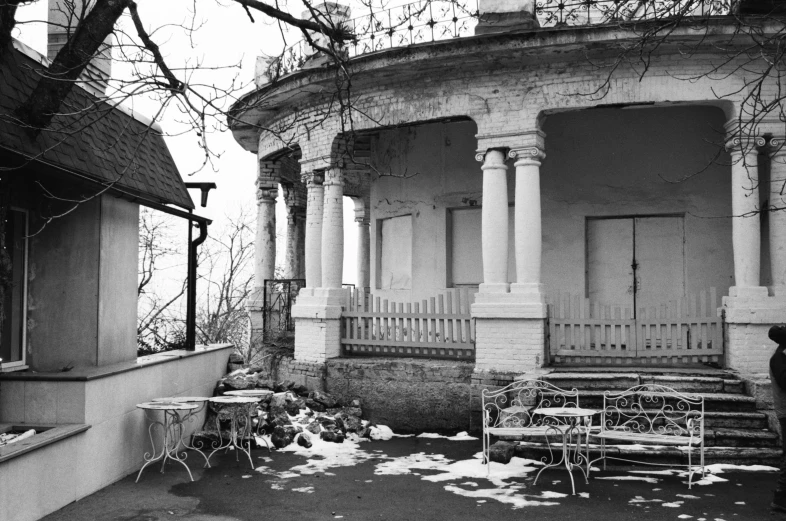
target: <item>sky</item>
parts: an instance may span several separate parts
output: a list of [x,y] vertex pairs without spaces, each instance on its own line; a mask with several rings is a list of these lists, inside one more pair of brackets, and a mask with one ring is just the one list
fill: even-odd
[[[254,13],[254,24],[241,6],[228,0],[166,0],[137,0],[140,17],[146,25],[170,66],[199,63],[203,66],[200,81],[221,86],[235,81],[247,86],[244,91],[252,89],[256,57],[260,55],[275,55],[283,49],[284,44],[277,27],[259,13]],[[254,186],[256,174],[256,157],[239,146],[228,131],[211,133],[208,137],[211,149],[220,155],[211,166],[200,168],[204,158],[196,135],[180,122],[180,113],[170,106],[160,123],[167,135],[166,142],[185,181],[213,181],[219,187],[210,193],[207,208],[197,208],[197,213],[214,219],[213,230],[219,230],[226,214],[244,206],[255,211],[256,200]],[[17,10],[19,25],[15,37],[46,56],[46,25],[34,21],[47,19],[47,0],[40,0]],[[356,283],[356,268],[357,226],[354,222],[353,204],[345,197],[345,246],[344,283]],[[286,234],[286,216],[282,197],[278,197],[277,224],[279,239],[277,259],[281,264],[284,259],[284,238]],[[158,110],[156,101],[137,98],[132,106],[135,111],[151,117]],[[116,61],[113,65],[113,77],[121,77],[130,74],[130,67]],[[193,18],[197,27],[190,38],[181,26],[190,24]],[[288,9],[292,14],[299,14],[302,10],[295,0]],[[205,70],[210,67],[224,67],[229,65],[240,65],[232,70]],[[199,191],[192,191],[192,198],[199,204]],[[287,43],[294,43],[298,38],[293,33]],[[130,17],[124,17],[119,23],[130,24]],[[197,10],[196,17],[191,14],[195,6]],[[279,4],[287,10],[285,2]]]

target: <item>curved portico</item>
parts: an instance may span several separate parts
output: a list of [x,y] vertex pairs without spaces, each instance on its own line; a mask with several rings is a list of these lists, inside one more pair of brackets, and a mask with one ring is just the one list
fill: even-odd
[[[292,314],[298,321],[296,359],[315,363],[340,354],[338,336],[341,311],[339,227],[332,220],[342,203],[335,195],[364,178],[368,184],[352,193],[365,215],[359,216],[360,245],[368,244],[369,284],[373,293],[417,301],[425,291],[438,292],[464,283],[451,277],[451,255],[448,219],[470,223],[469,212],[480,205],[482,276],[478,286],[472,310],[476,323],[476,370],[523,372],[548,364],[545,344],[548,295],[560,290],[586,292],[589,282],[584,274],[564,282],[554,264],[560,219],[552,214],[560,201],[553,183],[544,181],[559,161],[550,159],[553,136],[544,131],[544,121],[559,120],[559,113],[589,109],[617,109],[695,111],[715,127],[719,159],[713,168],[723,176],[723,191],[710,206],[698,194],[699,188],[662,190],[668,201],[662,204],[635,193],[635,182],[626,184],[619,212],[610,202],[590,198],[581,204],[589,210],[582,218],[637,218],[685,215],[682,229],[707,229],[726,240],[714,250],[700,241],[686,246],[683,292],[693,284],[713,284],[725,298],[728,364],[740,370],[760,370],[761,361],[746,341],[751,329],[762,330],[785,308],[780,297],[785,281],[777,242],[786,234],[786,221],[773,217],[762,244],[758,199],[754,191],[758,177],[757,156],[761,151],[773,156],[767,179],[776,182],[781,176],[780,127],[738,130],[739,92],[745,80],[732,73],[722,80],[683,81],[679,78],[695,76],[698,66],[667,47],[654,56],[646,76],[621,66],[610,80],[592,64],[593,53],[603,57],[606,43],[636,37],[615,26],[545,30],[485,35],[357,56],[350,64],[355,98],[352,132],[348,133],[336,114],[330,114],[329,99],[313,94],[333,81],[334,70],[320,68],[300,70],[247,96],[239,119],[283,131],[276,136],[237,124],[233,130],[238,141],[265,161],[297,142],[300,168],[309,195],[306,224],[306,286]],[[409,288],[396,286],[397,272],[383,278],[380,234],[388,223],[392,231],[440,235],[429,244],[413,238]],[[412,159],[404,147],[389,146],[391,141],[417,141],[421,156],[408,170],[395,160]],[[408,183],[419,188],[422,198],[406,196],[411,203],[391,204]],[[346,146],[336,145],[361,139],[369,146],[362,160]],[[719,266],[705,277],[699,273],[700,255]],[[468,168],[475,169],[476,180],[459,183]],[[699,217],[725,222],[724,226],[699,224]],[[699,38],[688,30],[679,28],[683,39]],[[768,260],[767,274],[761,271],[762,250]],[[570,147],[561,142],[558,154],[570,153]],[[466,157],[476,156],[479,162],[469,168]],[[668,166],[668,149],[657,150]],[[657,126],[671,115],[658,112]],[[698,147],[710,134],[689,142]],[[407,215],[401,226],[389,220]],[[576,262],[586,268],[584,253]]]

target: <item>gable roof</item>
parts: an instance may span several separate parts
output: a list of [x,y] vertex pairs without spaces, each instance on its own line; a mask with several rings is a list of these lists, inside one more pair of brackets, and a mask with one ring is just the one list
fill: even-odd
[[[16,123],[14,112],[32,92],[45,66],[18,49],[9,48],[0,59],[0,147],[16,154],[26,160],[40,162],[104,185],[115,183],[112,187],[128,194],[163,204],[172,204],[189,209],[195,208],[157,124],[144,123],[124,110],[106,103],[79,87],[74,87],[48,129],[42,131],[33,142],[22,127]],[[15,42],[14,47],[24,47]]]

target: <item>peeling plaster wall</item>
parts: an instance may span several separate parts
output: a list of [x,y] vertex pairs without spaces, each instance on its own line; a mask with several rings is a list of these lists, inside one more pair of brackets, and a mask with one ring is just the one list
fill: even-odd
[[[546,157],[541,170],[543,221],[543,281],[550,295],[557,291],[583,295],[585,290],[585,216],[599,216],[684,213],[685,234],[686,290],[690,294],[716,286],[719,295],[726,295],[733,281],[731,214],[730,160],[726,152],[716,158],[723,139],[724,114],[720,109],[704,106],[631,109],[601,109],[557,114],[547,117],[543,129],[546,133]],[[670,183],[665,180],[677,180],[701,172],[683,183]]]
[[[639,215],[685,213],[686,291],[695,293],[713,286],[724,296],[734,281],[731,239],[731,200],[729,156],[723,152],[717,159],[725,116],[721,110],[707,105],[637,109],[597,109],[548,115],[544,125],[547,157],[541,168],[543,227],[543,279],[548,293],[565,292],[585,294],[585,220],[587,216]],[[375,164],[379,170],[393,175],[376,179],[371,188],[372,220],[412,214],[412,288],[408,290],[373,290],[374,294],[397,301],[418,301],[443,291],[448,283],[449,250],[448,209],[482,205],[482,172],[474,158],[476,125],[466,121],[398,128],[382,131],[373,146]],[[508,164],[508,202],[514,202],[515,168]],[[372,246],[372,269],[377,270],[377,247]],[[682,183],[668,183],[697,172],[701,173]],[[372,245],[377,245],[377,227],[372,225]],[[379,280],[375,271],[371,281]],[[509,277],[514,282],[514,268]]]

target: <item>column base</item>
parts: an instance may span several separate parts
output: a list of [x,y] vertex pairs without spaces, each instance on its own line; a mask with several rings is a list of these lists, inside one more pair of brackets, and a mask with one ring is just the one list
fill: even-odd
[[522,373],[534,371],[542,367],[546,363],[545,338],[546,334],[545,320],[541,318],[518,318],[490,317],[476,319],[476,352],[475,371],[489,371]]
[[295,348],[294,359],[298,362],[323,363],[328,359],[340,356],[341,347],[340,340],[341,331],[340,322],[346,291],[336,288],[303,288],[291,310],[291,315],[295,321]]
[[[768,338],[768,331],[771,326],[783,323],[786,318],[786,296],[767,296],[767,288],[760,287],[756,288],[740,288],[731,296],[723,298],[724,338],[727,367],[745,373],[769,373],[769,360],[777,345]],[[745,289],[740,293],[739,289]]]
[[544,285],[540,283],[512,283],[510,287],[510,293],[515,295],[527,302],[540,303],[545,304],[545,300]]
[[479,286],[479,293],[491,293],[493,294],[508,293],[510,288],[510,283],[481,283]]
[[545,319],[547,315],[547,307],[541,298],[536,300],[537,296],[532,293],[483,294],[478,292],[475,297],[475,301],[471,306],[470,311],[473,318],[541,319]]

